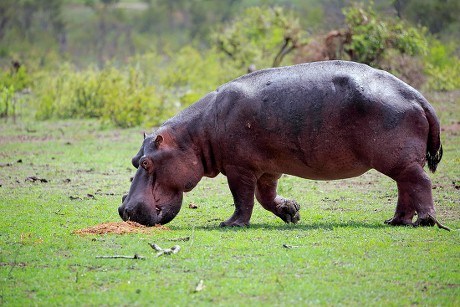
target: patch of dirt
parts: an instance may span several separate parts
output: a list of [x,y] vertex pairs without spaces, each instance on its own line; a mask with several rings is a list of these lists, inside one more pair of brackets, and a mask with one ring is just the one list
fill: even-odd
[[446,132],[450,132],[456,135],[456,133],[460,132],[460,122],[455,122],[457,123],[453,123],[450,125],[448,125],[441,127],[441,131]]
[[23,143],[38,142],[42,142],[55,140],[58,139],[54,136],[50,135],[36,136],[38,135],[14,135],[12,136],[0,136],[0,145],[12,143]]
[[116,234],[139,233],[151,233],[153,229],[158,230],[169,230],[169,228],[158,224],[153,227],[148,227],[132,221],[125,222],[110,222],[104,223],[91,227],[77,230],[73,231],[73,234],[83,235],[104,234]]

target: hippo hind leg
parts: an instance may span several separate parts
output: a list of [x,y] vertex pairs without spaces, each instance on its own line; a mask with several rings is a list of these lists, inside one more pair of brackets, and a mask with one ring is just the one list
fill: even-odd
[[[414,163],[414,164],[391,176],[397,183],[398,191],[398,200],[394,217],[384,222],[387,224],[394,225],[432,226],[436,225],[435,212],[432,195],[432,188],[431,181],[421,165]],[[412,219],[415,214],[417,214],[417,219],[413,224]]]
[[281,175],[264,174],[263,176],[258,179],[256,189],[256,197],[259,202],[266,210],[270,211],[287,223],[296,223],[300,220],[300,216],[299,212],[300,208],[299,204],[296,201],[283,198],[277,195],[277,182]]

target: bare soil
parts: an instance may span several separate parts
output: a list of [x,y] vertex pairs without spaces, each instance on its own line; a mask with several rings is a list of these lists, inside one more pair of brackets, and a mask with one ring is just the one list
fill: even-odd
[[76,230],[72,234],[84,235],[88,235],[99,234],[97,235],[106,234],[117,234],[122,235],[120,234],[139,233],[151,233],[152,229],[159,230],[169,230],[169,228],[158,224],[153,227],[147,227],[138,223],[131,221],[125,222],[110,222],[104,223],[94,226],[87,228]]

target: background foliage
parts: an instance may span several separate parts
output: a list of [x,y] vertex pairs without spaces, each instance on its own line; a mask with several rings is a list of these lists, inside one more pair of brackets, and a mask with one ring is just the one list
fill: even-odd
[[[328,59],[341,59],[357,61],[390,71],[415,87],[430,90],[452,90],[460,88],[459,47],[458,39],[460,6],[457,1],[396,1],[354,2],[335,0],[318,1],[246,0],[205,1],[119,0],[3,0],[0,5],[0,116],[6,117],[28,112],[38,119],[61,118],[99,118],[120,127],[157,125],[223,83],[254,69]],[[431,16],[425,16],[428,8]]]

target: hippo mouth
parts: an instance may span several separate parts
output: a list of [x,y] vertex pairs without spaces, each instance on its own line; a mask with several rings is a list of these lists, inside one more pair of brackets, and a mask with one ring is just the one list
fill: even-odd
[[173,220],[180,210],[182,203],[182,195],[176,199],[160,205],[158,204],[148,204],[142,201],[136,202],[132,202],[126,201],[129,199],[128,195],[124,195],[122,199],[123,203],[118,209],[120,217],[125,221],[133,221],[146,226],[154,226],[159,224],[163,225]]

